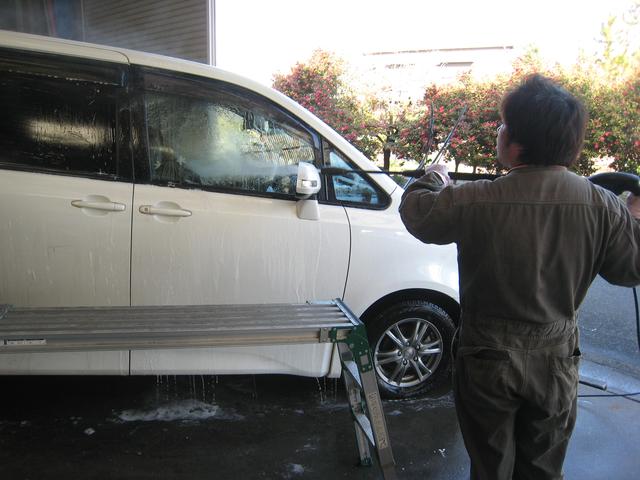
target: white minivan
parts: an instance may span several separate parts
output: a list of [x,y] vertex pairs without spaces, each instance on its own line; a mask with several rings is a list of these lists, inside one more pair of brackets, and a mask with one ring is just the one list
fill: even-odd
[[[446,378],[450,370],[450,342],[459,315],[456,247],[422,245],[406,231],[397,212],[403,190],[385,174],[363,174],[354,170],[376,168],[368,159],[314,115],[275,90],[214,67],[140,52],[9,32],[0,32],[0,304],[31,307],[294,303],[340,298],[365,322],[373,349],[380,388],[386,396],[405,397],[423,393]],[[341,367],[331,343],[299,346],[258,346],[173,350],[0,354],[0,374],[98,374],[141,375],[283,373],[310,376],[339,376]],[[310,192],[295,187],[301,171],[310,176]],[[322,174],[322,167],[337,167],[355,172]]]

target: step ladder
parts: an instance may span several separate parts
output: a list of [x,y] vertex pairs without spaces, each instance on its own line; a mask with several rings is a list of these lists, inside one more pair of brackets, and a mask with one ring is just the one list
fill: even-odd
[[13,308],[9,305],[0,305],[0,353],[23,353],[75,351],[124,350],[231,346],[336,343],[342,366],[342,371],[354,423],[357,444],[361,465],[372,466],[370,445],[375,448],[384,480],[396,480],[393,456],[373,366],[373,361],[364,325],[341,300],[337,300],[299,304],[223,305],[108,307]]

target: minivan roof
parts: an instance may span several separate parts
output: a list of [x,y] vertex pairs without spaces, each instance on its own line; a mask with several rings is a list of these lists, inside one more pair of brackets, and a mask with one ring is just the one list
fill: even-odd
[[[360,168],[370,170],[379,168],[345,139],[320,119],[293,100],[274,89],[245,77],[216,67],[196,62],[116,47],[106,46],[56,38],[10,31],[0,30],[0,47],[57,54],[127,64],[158,68],[221,80],[241,86],[258,93],[281,105],[294,113],[316,130],[336,147],[358,163]],[[397,188],[397,184],[387,175],[377,175],[376,181],[390,194]]]
[[256,85],[261,91],[265,86],[246,78],[219,68],[197,62],[123,48],[89,43],[57,38],[9,31],[0,30],[0,46],[24,50],[58,54],[105,61],[146,66],[220,79],[242,84],[249,82],[252,89]]

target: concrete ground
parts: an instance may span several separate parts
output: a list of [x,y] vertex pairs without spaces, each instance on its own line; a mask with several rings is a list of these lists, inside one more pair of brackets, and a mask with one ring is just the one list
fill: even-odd
[[[296,479],[369,479],[382,478],[377,466],[359,468],[353,428],[341,381],[272,375],[268,376],[188,377],[6,377],[0,379],[0,479]],[[468,461],[457,425],[452,395],[440,391],[428,399],[383,403],[400,479],[468,479]],[[640,476],[640,396],[632,397],[584,397],[579,400],[578,422],[565,466],[566,479],[595,480],[607,479],[630,480]],[[612,391],[640,391],[640,382],[585,362],[582,373],[594,378],[606,379]],[[580,394],[603,394],[598,390],[582,386]]]

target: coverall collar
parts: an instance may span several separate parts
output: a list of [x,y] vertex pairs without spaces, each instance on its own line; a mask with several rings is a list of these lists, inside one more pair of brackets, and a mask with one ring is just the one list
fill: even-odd
[[538,165],[524,164],[520,164],[515,166],[508,170],[507,174],[522,172],[529,171],[537,171],[552,170],[566,171],[567,167],[560,165]]

